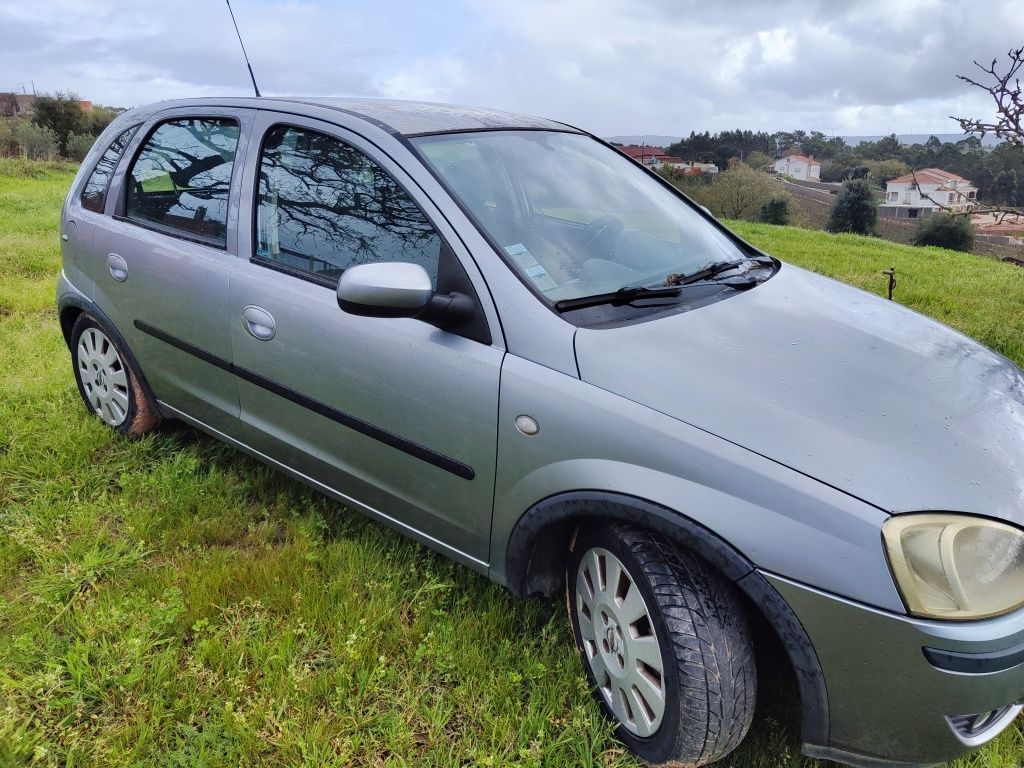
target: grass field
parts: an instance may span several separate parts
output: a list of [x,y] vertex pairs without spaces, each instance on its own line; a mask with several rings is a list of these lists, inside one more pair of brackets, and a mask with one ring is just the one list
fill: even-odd
[[[72,175],[68,168],[0,161],[0,767],[116,765],[184,766],[357,765],[631,766],[591,701],[558,603],[521,604],[498,587],[187,428],[168,430],[134,443],[115,437],[81,407],[55,317],[52,292],[59,265],[57,227],[60,202]],[[881,269],[897,266],[897,299],[968,333],[1024,364],[1024,270],[961,254],[765,225],[736,224],[746,238],[783,258],[881,294],[886,284]],[[748,742],[725,764],[742,768],[817,765],[801,756],[785,707],[762,707]],[[957,765],[1012,768],[1024,761],[1024,738],[1015,726],[1001,740]]]

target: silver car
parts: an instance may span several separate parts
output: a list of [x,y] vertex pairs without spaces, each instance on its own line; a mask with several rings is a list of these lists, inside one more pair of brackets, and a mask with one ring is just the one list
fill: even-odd
[[1007,360],[952,330],[907,309],[776,260],[745,243],[663,180],[587,133],[557,122],[496,111],[416,103],[349,99],[239,98],[165,102],[124,113],[102,134],[74,181],[62,215],[63,265],[56,298],[79,389],[87,408],[120,434],[137,436],[172,418],[201,429],[528,597],[565,594],[574,638],[595,697],[627,747],[649,763],[707,764],[737,748],[751,724],[766,647],[782,644],[798,692],[804,753],[856,766],[915,765],[944,762],[997,736],[1022,709],[1024,671],[1024,374]]

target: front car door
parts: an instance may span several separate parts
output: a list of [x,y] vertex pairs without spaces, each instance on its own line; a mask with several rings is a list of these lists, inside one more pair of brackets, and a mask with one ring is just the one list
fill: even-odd
[[398,165],[358,135],[337,126],[289,115],[261,111],[257,116],[246,170],[245,197],[253,202],[251,227],[242,223],[239,258],[231,274],[230,327],[243,425],[250,446],[328,491],[482,571],[486,566],[494,484],[499,376],[504,349],[482,313],[468,333],[449,332],[415,319],[361,317],[344,313],[337,305],[336,285],[345,267],[373,261],[399,261],[420,263],[444,292],[457,283],[476,293],[477,302],[488,299],[480,275],[443,217]]
[[230,270],[235,261],[238,197],[239,159],[244,157],[248,126],[255,114],[254,109],[178,108],[156,115],[140,129],[110,188],[118,194],[106,224],[96,229],[91,248],[97,305],[107,313],[130,346],[164,410],[175,409],[219,431],[230,432],[237,427],[238,403],[236,382],[229,370],[231,347],[226,318]]

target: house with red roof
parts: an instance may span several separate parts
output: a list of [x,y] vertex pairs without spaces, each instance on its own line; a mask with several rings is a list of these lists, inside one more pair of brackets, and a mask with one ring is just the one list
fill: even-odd
[[776,160],[773,165],[776,173],[798,180],[807,181],[819,181],[821,173],[821,163],[812,158],[801,155],[790,155]]
[[651,165],[655,164],[655,158],[662,157],[667,157],[665,148],[647,145],[616,145],[616,149],[631,158],[644,165]]
[[899,176],[887,182],[885,200],[878,210],[882,216],[894,218],[916,218],[944,210],[959,213],[966,213],[977,205],[976,199],[979,190],[966,178],[938,168],[927,168]]
[[667,155],[665,148],[645,145],[613,145],[618,150],[632,159],[646,166],[656,169],[667,166],[681,171],[686,175],[699,175],[703,173],[718,173],[718,167],[712,164],[691,162],[676,156]]

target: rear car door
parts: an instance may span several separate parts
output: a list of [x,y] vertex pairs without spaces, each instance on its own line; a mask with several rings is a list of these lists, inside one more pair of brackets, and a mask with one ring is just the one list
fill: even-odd
[[93,244],[96,303],[113,321],[130,346],[162,406],[180,411],[219,431],[233,432],[237,425],[238,406],[236,381],[229,371],[230,346],[226,314],[230,273],[237,247],[238,171],[254,110],[214,108],[180,108],[159,114],[139,130],[140,138],[115,180],[119,193],[112,218],[96,231]]
[[91,299],[95,292],[94,282],[99,261],[92,250],[95,228],[104,226],[110,215],[107,209],[110,185],[118,164],[139,128],[139,123],[118,129],[109,135],[104,135],[97,148],[102,150],[99,156],[90,155],[87,160],[92,166],[77,195],[69,196],[66,201],[62,216],[61,236],[65,270],[70,282]]
[[241,226],[242,238],[251,237],[231,274],[230,325],[243,424],[250,445],[330,492],[480,570],[486,565],[495,471],[499,374],[504,351],[493,339],[484,313],[463,333],[445,331],[416,319],[363,317],[346,314],[337,305],[336,288],[341,273],[349,266],[378,260],[420,263],[445,293],[456,283],[488,300],[478,272],[438,210],[420,193],[414,198],[415,183],[397,164],[355,133],[310,119],[262,111],[256,118],[245,187],[252,205],[253,226]]

